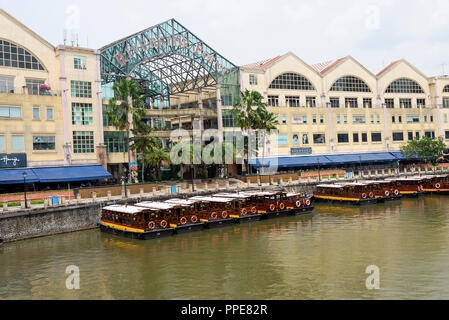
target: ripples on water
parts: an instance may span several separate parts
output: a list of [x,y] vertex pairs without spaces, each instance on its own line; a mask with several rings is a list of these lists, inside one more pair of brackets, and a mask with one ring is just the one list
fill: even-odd
[[[407,199],[397,202],[361,207],[318,204],[313,215],[281,219],[188,234],[165,239],[141,242],[108,235],[95,230],[6,244],[0,247],[0,299],[301,299],[449,299],[449,217],[448,213],[449,197],[426,196],[420,199]],[[66,268],[69,264],[79,266],[81,274],[81,291],[70,291],[65,288]],[[365,286],[367,275],[365,271],[368,265],[378,265],[381,270],[381,291],[368,291]]]

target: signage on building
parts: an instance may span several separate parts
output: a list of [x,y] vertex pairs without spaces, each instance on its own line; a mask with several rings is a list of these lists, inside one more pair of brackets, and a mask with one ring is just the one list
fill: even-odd
[[307,123],[307,117],[305,116],[293,116],[292,119],[292,124],[303,124]]
[[312,154],[312,148],[292,148],[291,150],[291,154],[294,155],[308,155]]
[[27,155],[25,154],[0,154],[0,168],[4,169],[5,168],[23,168],[27,167]]

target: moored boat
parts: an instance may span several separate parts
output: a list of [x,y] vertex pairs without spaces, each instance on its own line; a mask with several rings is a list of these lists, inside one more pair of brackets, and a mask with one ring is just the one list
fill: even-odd
[[445,194],[449,194],[449,175],[437,175],[435,176],[431,176],[423,183],[424,191],[425,192],[430,193]]
[[134,206],[120,205],[114,205],[103,208],[99,226],[102,231],[111,234],[123,236],[134,239],[145,240],[171,236],[175,233],[175,228],[169,226],[169,222],[171,218],[169,215],[159,212],[159,211],[146,208]]
[[262,215],[258,213],[257,206],[257,200],[255,196],[247,194],[241,193],[234,194],[228,193],[223,193],[219,194],[216,194],[212,197],[234,199],[235,201],[233,202],[234,210],[229,216],[235,220],[235,222],[241,223],[254,221],[258,221],[261,219]]
[[316,192],[314,195],[315,199],[319,201],[337,202],[346,203],[357,205],[377,203],[377,199],[374,193],[372,188],[369,184],[357,183],[346,183],[342,184],[326,184],[318,185]]
[[200,196],[191,198],[191,200],[196,200],[201,202],[199,211],[200,221],[205,223],[206,228],[214,228],[228,225],[233,223],[234,219],[230,217],[231,213],[234,212],[234,203],[237,201],[234,199],[225,198],[203,197]]
[[384,180],[391,183],[392,187],[399,192],[402,196],[413,197],[418,197],[424,193],[424,189],[423,184],[426,179],[422,177],[409,177],[405,178],[389,178]]
[[399,200],[403,197],[402,196],[399,191],[400,190],[395,189],[390,181],[381,181],[372,180],[368,180],[364,181],[359,182],[365,184],[370,185],[375,196],[379,202],[386,201],[390,201]]

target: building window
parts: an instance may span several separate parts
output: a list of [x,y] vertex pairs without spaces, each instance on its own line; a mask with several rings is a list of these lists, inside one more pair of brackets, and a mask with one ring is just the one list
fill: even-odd
[[449,85],[446,85],[443,90],[444,93],[449,93]]
[[313,124],[317,124],[317,117],[318,116],[314,115],[313,114],[312,119]]
[[371,114],[370,119],[371,124],[374,124],[374,115],[372,115]]
[[364,98],[363,101],[363,108],[372,108],[372,99],[370,98]]
[[428,122],[428,117],[426,114],[424,117],[424,122]]
[[416,132],[416,140],[419,140],[417,141],[421,140],[421,132]]
[[316,98],[314,97],[306,97],[306,106],[310,108],[316,108]]
[[86,70],[87,68],[87,60],[85,56],[75,56],[74,59],[74,69],[81,70]]
[[104,139],[106,147],[107,152],[110,153],[124,153],[128,151],[127,144],[127,133],[125,132],[111,132],[105,131],[104,134]]
[[420,121],[420,117],[418,116],[407,116],[407,123],[419,123]]
[[249,81],[250,85],[257,86],[258,84],[258,79],[257,75],[254,74],[250,74],[249,77]]
[[288,107],[300,107],[300,97],[296,96],[286,96],[286,103]]
[[15,151],[23,151],[25,150],[24,141],[24,136],[22,135],[18,135],[16,136],[12,136],[12,150]]
[[4,151],[6,150],[5,143],[5,136],[0,136],[0,151]]
[[225,96],[225,94],[221,96],[222,102],[222,106],[233,106],[233,98],[232,94],[226,94]]
[[362,133],[362,141],[363,143],[367,143],[368,141],[368,137],[367,133]]
[[38,107],[33,107],[33,120],[39,120],[40,118],[40,108]]
[[331,109],[332,108],[339,108],[340,106],[340,99],[338,98],[330,98]]
[[81,98],[92,98],[92,86],[91,82],[81,81],[76,81],[72,80],[71,83],[71,93],[72,97]]
[[393,132],[393,141],[397,141],[396,142],[400,141],[404,141],[404,133],[402,132]]
[[285,73],[276,78],[271,84],[269,88],[272,89],[298,90],[310,91],[314,91],[315,89],[314,87],[308,79],[301,75],[293,73]]
[[444,97],[443,100],[443,108],[449,108],[449,97]]
[[364,116],[353,116],[353,124],[365,124],[366,122],[366,117]]
[[[445,139],[448,140],[449,140],[449,131],[445,131]],[[1,147],[1,136],[0,138],[0,149]]]
[[399,99],[400,103],[400,108],[407,109],[411,109],[412,107],[412,100],[410,99]]
[[324,124],[325,123],[324,116],[320,116],[320,124]]
[[346,98],[345,101],[345,107],[348,108],[358,108],[358,99],[356,98]]
[[92,104],[82,103],[72,103],[72,124],[75,125],[92,125],[93,123],[93,113]]
[[382,140],[382,134],[380,133],[372,133],[372,137],[371,138],[372,142],[381,142]]
[[307,116],[293,116],[292,119],[292,124],[307,124]]
[[395,116],[392,116],[392,123],[395,123]]
[[398,122],[401,123],[402,123],[402,116],[398,116]]
[[346,115],[342,118],[344,119],[344,124],[347,124],[348,122],[348,118]]
[[313,136],[314,144],[325,144],[326,142],[325,134],[314,134]]
[[268,106],[271,107],[279,107],[279,96],[268,96]]
[[45,82],[44,80],[26,79],[26,86],[28,89],[28,94],[33,95],[39,95],[40,93],[40,88],[39,90],[40,85],[45,84]]
[[349,143],[349,134],[339,134],[337,135],[338,141],[338,143]]
[[93,153],[95,152],[94,143],[94,134],[93,132],[79,131],[74,131],[73,134],[73,149],[74,153],[80,154],[81,153]]
[[358,133],[354,133],[353,136],[353,142],[355,143],[359,143],[359,134]]
[[56,150],[55,137],[53,136],[33,136],[33,150],[35,151],[52,150]]
[[304,146],[305,145],[309,145],[310,141],[309,143],[309,135],[307,134],[303,134],[302,141]]
[[286,116],[282,116],[282,124],[285,125],[287,124],[287,117]]
[[390,99],[385,99],[386,108],[388,108],[392,109],[396,106],[395,105],[394,99],[388,98]]
[[425,136],[431,139],[435,139],[435,132],[431,131],[433,132],[425,132]]
[[21,110],[21,108],[20,107],[16,107],[0,106],[0,118],[19,119],[22,117]]
[[0,40],[0,66],[10,67],[22,69],[37,70],[45,70],[42,65],[35,56],[34,56],[28,51],[25,48],[10,42],[11,41]]
[[54,120],[54,109],[52,107],[48,107],[46,111],[47,111],[47,120],[52,121],[50,120]]
[[10,77],[8,77],[0,76],[0,93],[14,93],[14,78]]
[[413,132],[408,132],[408,141],[412,141],[414,139]]
[[223,127],[227,128],[231,128],[236,127],[235,124],[234,120],[234,115],[232,111],[228,110],[223,110]]
[[299,145],[300,143],[299,136],[298,134],[294,134],[292,137],[292,141],[293,145]]
[[414,93],[423,94],[424,92],[420,85],[415,81],[410,79],[402,78],[396,80],[390,84],[388,88],[386,89],[385,93]]
[[341,122],[341,117],[342,116],[338,115],[337,114],[336,119],[337,124],[340,124]]
[[330,91],[354,92],[371,92],[370,88],[368,86],[364,81],[359,78],[352,76],[345,76],[336,81],[331,88]]
[[288,135],[280,135],[276,136],[278,137],[278,145],[283,145],[281,146],[288,145]]
[[381,122],[380,114],[379,116],[378,114],[376,118],[377,124],[380,124]]
[[417,99],[417,107],[420,108],[426,108],[426,99]]
[[433,123],[434,121],[434,117],[432,116],[430,116],[430,122]]

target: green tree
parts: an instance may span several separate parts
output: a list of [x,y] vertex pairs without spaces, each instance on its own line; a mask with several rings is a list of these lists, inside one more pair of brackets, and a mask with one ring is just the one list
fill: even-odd
[[409,142],[401,148],[401,152],[403,156],[410,160],[414,158],[418,158],[422,162],[433,165],[435,171],[435,169],[441,159],[444,155],[444,151],[447,147],[441,138],[437,139],[432,139],[428,137],[424,137],[420,140],[415,139]]
[[144,91],[140,89],[139,84],[133,80],[124,79],[113,84],[114,98],[109,100],[109,108],[106,114],[107,121],[118,130],[127,132],[127,137],[128,163],[131,163],[131,141],[130,136],[131,128],[137,126],[145,112],[143,104],[146,98]]
[[155,148],[150,152],[146,154],[146,162],[151,169],[152,169],[153,177],[156,180],[161,180],[161,170],[162,162],[166,162],[166,163],[170,164],[170,153],[167,152],[161,148]]
[[266,137],[267,133],[271,133],[272,131],[277,129],[278,122],[276,119],[276,114],[272,113],[267,110],[267,104],[262,104],[256,109],[255,118],[255,126],[259,133],[259,141],[263,146],[261,169],[262,170],[264,169],[265,147]]
[[[257,130],[257,121],[256,110],[260,108],[267,108],[263,101],[263,96],[257,91],[251,91],[247,90],[240,93],[240,97],[236,103],[235,103],[232,111],[235,116],[235,120],[240,129],[250,137],[252,130]],[[249,158],[250,149],[249,151],[249,139],[245,139],[245,147],[247,155],[247,172],[249,173],[250,169]]]
[[147,155],[152,153],[156,149],[160,149],[162,145],[161,139],[157,137],[152,136],[153,129],[143,121],[136,123],[133,130],[132,129],[134,136],[131,140],[133,143],[131,147],[132,150],[136,150],[140,156],[142,171],[142,182],[145,182],[145,159]]

